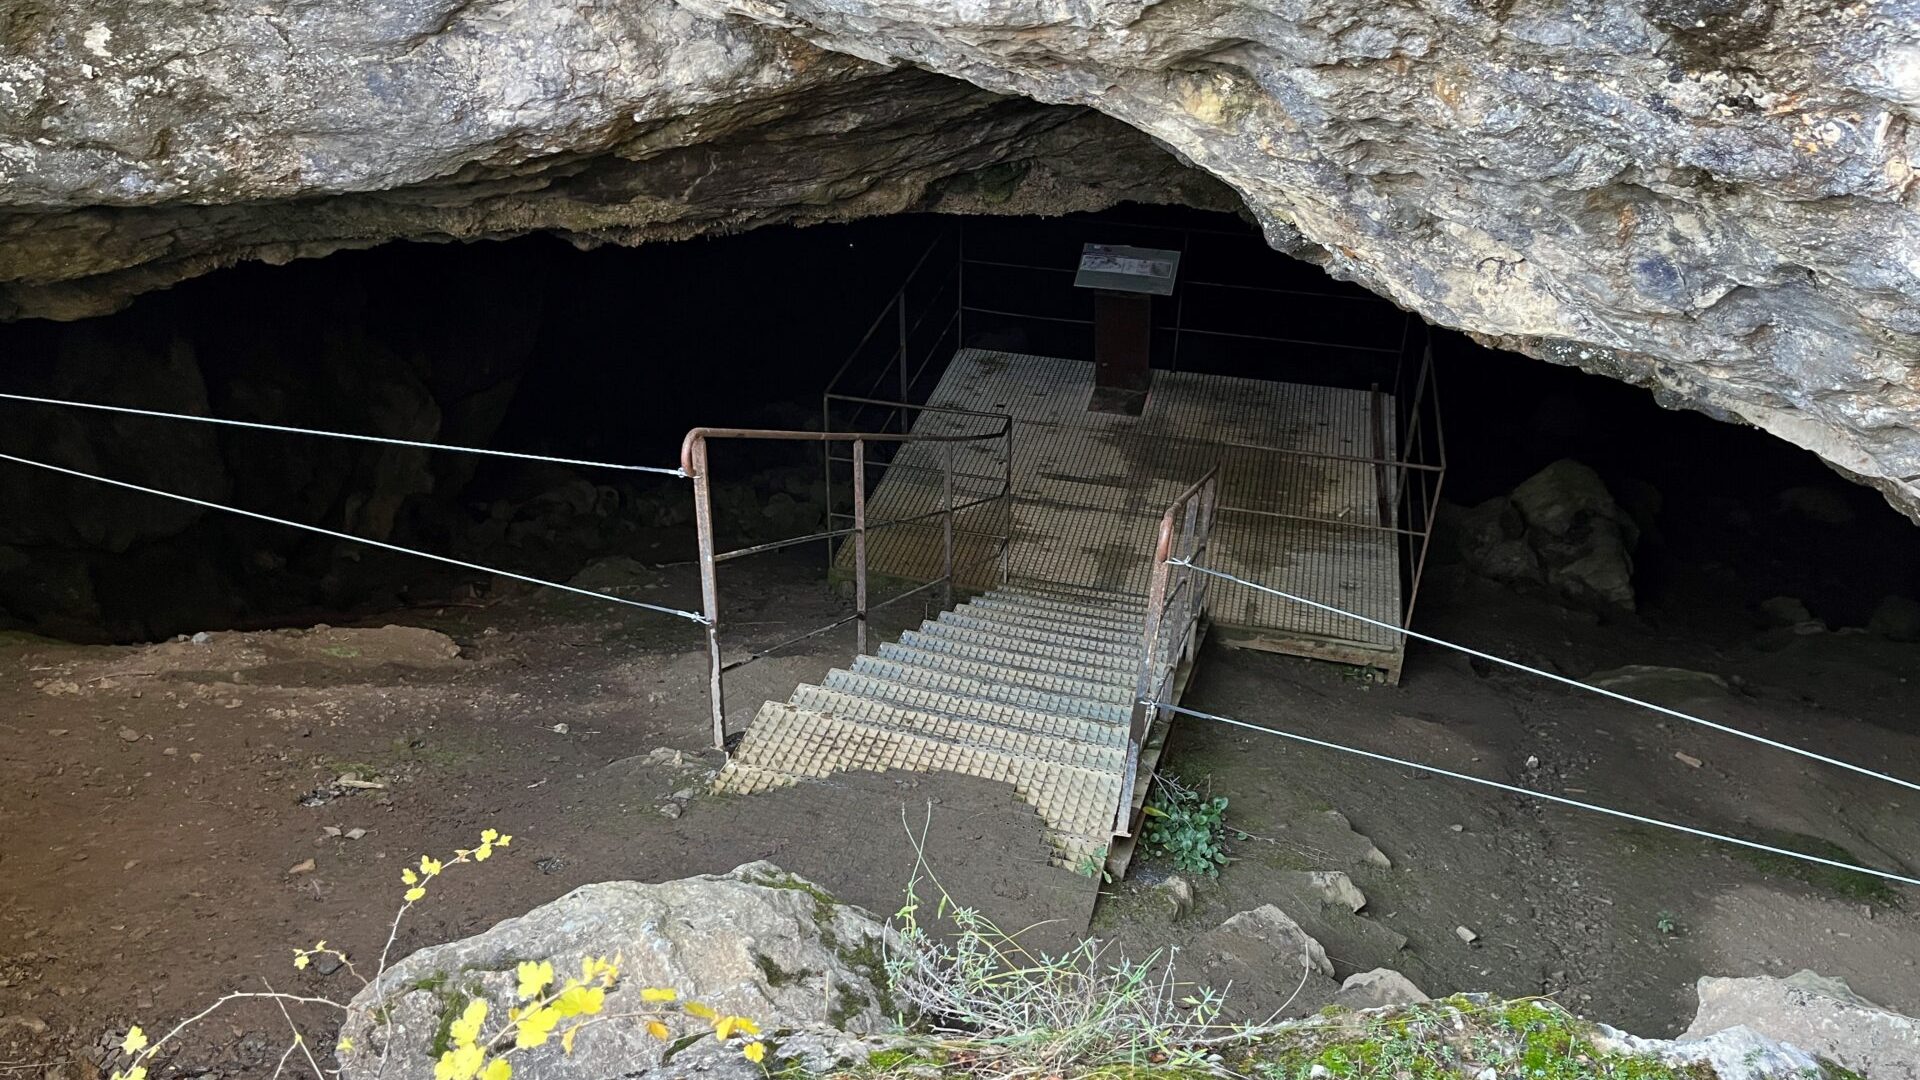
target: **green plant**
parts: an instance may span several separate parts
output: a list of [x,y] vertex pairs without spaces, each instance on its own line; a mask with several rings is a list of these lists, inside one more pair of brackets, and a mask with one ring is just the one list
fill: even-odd
[[1075,868],[1076,872],[1085,877],[1100,879],[1103,883],[1112,884],[1113,878],[1106,868],[1107,849],[1103,849],[1097,853],[1084,854]]
[[1677,932],[1678,926],[1675,916],[1671,912],[1661,911],[1654,926],[1661,934],[1671,936]]
[[1147,819],[1143,838],[1150,852],[1171,858],[1177,868],[1188,873],[1216,876],[1229,859],[1224,849],[1224,815],[1229,801],[1224,797],[1207,798],[1169,776],[1155,776],[1155,788],[1144,809]]

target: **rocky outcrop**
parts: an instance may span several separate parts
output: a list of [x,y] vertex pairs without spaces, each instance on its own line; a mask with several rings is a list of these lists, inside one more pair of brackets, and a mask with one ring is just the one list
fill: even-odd
[[1576,605],[1632,610],[1634,605],[1632,552],[1639,540],[1639,526],[1616,504],[1602,479],[1590,467],[1572,460],[1560,460],[1524,481],[1509,496],[1493,498],[1471,508],[1446,505],[1437,517],[1437,540],[1442,558],[1457,558],[1480,575],[1513,585],[1541,587]]
[[[513,1055],[515,1077],[592,1077],[669,1075],[758,1076],[762,1071],[742,1058],[738,1047],[721,1045],[706,1022],[678,1007],[645,1000],[646,988],[671,988],[685,1001],[751,1020],[777,1044],[779,1057],[815,1074],[862,1061],[877,1044],[865,1037],[891,1031],[895,1019],[881,963],[892,932],[861,910],[836,903],[811,884],[764,862],[744,865],[728,873],[655,884],[618,881],[589,885],[473,937],[421,950],[399,962],[353,1000],[342,1035],[353,1049],[341,1056],[345,1079],[427,1080],[435,1075],[435,1044],[444,1037],[446,1018],[477,998],[489,1002],[489,1015],[502,1018],[515,1003],[520,962],[551,962],[556,973],[579,972],[586,958],[621,958],[621,973],[598,1014],[609,1019],[580,1033],[569,1055],[556,1039]],[[668,1026],[671,1038],[663,1041],[646,1031],[646,1020],[655,1016]]]
[[184,7],[145,0],[49,0],[0,13],[0,312],[68,316],[107,309],[131,294],[244,257],[281,260],[398,237],[465,238],[555,228],[584,242],[632,242],[768,223],[1013,202],[1053,210],[1134,197],[1213,200],[1220,191],[1154,148],[1144,134],[1239,194],[1274,244],[1491,343],[1651,387],[1663,401],[1753,423],[1878,486],[1909,513],[1920,512],[1920,218],[1914,208],[1920,2],[1879,0],[1839,7],[1816,0],[1356,4],[1259,0],[926,3],[921,0],[654,0],[586,7],[547,0],[265,3]]
[[1730,1030],[1748,1029],[1760,1035],[1801,1048],[1874,1080],[1920,1080],[1920,1020],[1890,1012],[1858,996],[1844,981],[1802,971],[1790,977],[1702,978],[1697,987],[1700,1009],[1680,1041],[1704,1040]]

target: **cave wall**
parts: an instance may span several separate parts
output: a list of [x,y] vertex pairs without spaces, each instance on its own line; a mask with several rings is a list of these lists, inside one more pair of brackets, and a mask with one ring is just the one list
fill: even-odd
[[[1920,0],[1436,0],[1360,5],[1348,0],[988,0],[959,6],[900,0],[662,0],[589,8],[546,0],[419,0],[380,6],[285,1],[186,8],[156,0],[36,0],[0,14],[0,315],[79,316],[235,258],[284,259],[396,237],[481,237],[555,228],[591,244],[917,209],[1074,209],[1124,198],[1218,201],[1224,182],[1261,221],[1270,243],[1492,344],[1645,385],[1668,403],[1758,425],[1876,486],[1908,514],[1920,513],[1920,232],[1913,167],[1920,96]],[[979,182],[1010,163],[1020,184]]]

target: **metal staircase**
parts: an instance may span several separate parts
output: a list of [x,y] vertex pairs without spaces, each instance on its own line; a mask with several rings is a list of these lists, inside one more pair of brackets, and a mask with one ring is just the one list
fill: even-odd
[[850,770],[941,770],[1009,783],[1044,817],[1057,864],[1080,869],[1106,861],[1117,806],[1129,785],[1129,737],[1148,613],[1144,599],[1084,592],[1063,592],[1036,585],[997,589],[960,605],[826,676],[819,685],[802,684],[786,702],[764,704],[717,781],[717,789],[742,794]]

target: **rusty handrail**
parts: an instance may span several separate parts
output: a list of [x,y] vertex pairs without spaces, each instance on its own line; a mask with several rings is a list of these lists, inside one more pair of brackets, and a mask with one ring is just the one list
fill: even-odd
[[[805,431],[801,430],[695,427],[682,440],[681,469],[693,484],[703,615],[708,647],[710,708],[716,749],[726,748],[724,672],[778,649],[854,621],[857,651],[866,654],[870,608],[867,595],[866,542],[868,531],[936,516],[943,517],[943,576],[912,591],[917,592],[936,584],[943,585],[950,604],[954,570],[954,515],[962,510],[1012,496],[1011,472],[1012,418],[1009,414],[930,406],[906,406],[902,403],[885,404],[997,421],[994,431],[963,434]],[[826,531],[720,553],[715,550],[708,443],[715,439],[851,444],[852,451],[854,519],[852,529]],[[855,610],[853,615],[755,654],[736,664],[724,664],[721,655],[717,565],[728,559],[851,534],[855,553]],[[866,448],[869,443],[928,443],[945,445],[942,488],[944,509],[869,526],[866,520]],[[955,444],[1006,439],[1006,474],[999,494],[956,505],[953,485]]]
[[[1174,498],[1161,518],[1151,562],[1149,590],[1129,724],[1127,762],[1113,829],[1115,836],[1130,836],[1132,807],[1141,752],[1162,704],[1160,688],[1172,685],[1172,675],[1182,662],[1191,661],[1199,623],[1204,618],[1207,582],[1187,566],[1170,562],[1177,557],[1184,563],[1203,562],[1218,505],[1217,488],[1219,468],[1217,464]],[[1168,626],[1168,617],[1177,600],[1182,608],[1176,626]],[[1179,582],[1171,583],[1173,570],[1179,569]]]

